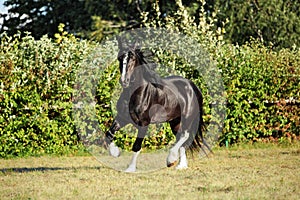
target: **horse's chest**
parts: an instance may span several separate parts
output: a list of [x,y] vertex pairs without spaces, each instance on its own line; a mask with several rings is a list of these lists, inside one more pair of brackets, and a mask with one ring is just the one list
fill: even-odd
[[140,102],[134,101],[129,104],[130,115],[132,119],[136,124],[146,126],[151,123],[160,123],[168,121],[177,117],[179,117],[176,115],[180,115],[180,108],[177,109],[177,104],[173,104],[169,106],[168,99],[162,99],[156,98],[158,99],[152,99],[150,102],[143,99],[143,101],[138,101]]
[[136,124],[146,126],[151,123],[159,123],[164,122],[168,120],[168,113],[166,109],[163,105],[157,104],[153,104],[149,105],[137,105],[128,110],[130,110],[130,115],[132,119]]
[[120,114],[125,116],[127,112],[132,121],[136,124],[140,126],[146,126],[152,123],[160,123],[164,122],[169,121],[180,116],[180,107],[176,97],[172,93],[168,94],[160,90],[147,87],[141,87],[134,91],[131,95],[124,95],[126,94],[121,95],[123,100],[119,103],[119,107],[118,111]]
[[159,123],[167,121],[169,117],[168,118],[168,113],[166,108],[164,108],[166,107],[159,104],[155,104],[153,105],[152,105],[148,111],[148,114],[150,119],[150,123]]

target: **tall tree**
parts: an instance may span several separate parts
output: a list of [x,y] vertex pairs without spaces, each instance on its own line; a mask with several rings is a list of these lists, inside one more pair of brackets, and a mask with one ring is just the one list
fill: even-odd
[[44,0],[5,0],[4,5],[8,7],[8,14],[2,15],[3,23],[2,27],[0,31],[6,31],[10,34],[14,34],[18,31],[22,32],[27,31],[32,32],[32,35],[38,38],[45,34],[52,36],[57,32],[57,28],[60,23],[64,23],[68,31],[75,33],[85,29],[90,28],[91,20],[88,14],[84,8],[84,2],[80,0],[50,0],[52,1]]
[[227,30],[227,39],[234,43],[242,44],[249,40],[251,37],[258,38],[268,45],[271,43],[276,47],[280,48],[285,47],[290,47],[294,45],[300,46],[300,9],[299,11],[300,1],[288,0],[220,0],[216,0],[214,4],[214,8],[220,10],[218,17],[223,21],[225,21],[227,17],[228,21],[226,28]]
[[[139,27],[141,26],[141,12],[148,12],[150,16],[155,14],[153,7],[153,3],[158,3],[162,13],[162,16],[165,16],[172,12],[177,8],[174,0],[159,1],[155,0],[147,0],[143,1],[139,0],[63,0],[6,0],[4,5],[9,7],[8,14],[0,16],[4,19],[4,24],[0,30],[2,33],[5,29],[9,34],[13,34],[20,30],[22,32],[27,31],[31,32],[34,37],[38,38],[45,34],[52,36],[57,30],[59,23],[65,23],[67,31],[74,33],[81,37],[86,37],[96,40],[100,40],[107,35],[121,30]],[[190,8],[191,12],[195,12],[195,4],[197,0],[190,1],[184,0],[183,4]]]

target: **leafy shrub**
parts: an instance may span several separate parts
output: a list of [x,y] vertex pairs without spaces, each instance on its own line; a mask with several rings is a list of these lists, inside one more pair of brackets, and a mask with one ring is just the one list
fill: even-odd
[[0,156],[5,157],[11,155],[20,155],[46,153],[60,153],[72,149],[78,149],[78,137],[74,131],[73,121],[71,116],[72,106],[72,89],[74,78],[74,72],[87,52],[87,42],[78,42],[74,37],[66,35],[62,30],[61,35],[57,35],[57,43],[45,36],[39,40],[35,40],[32,36],[28,35],[22,38],[17,35],[13,37],[3,35],[1,40],[0,65],[0,108]]
[[283,49],[277,52],[272,50],[272,48],[263,46],[260,42],[254,41],[242,46],[224,45],[221,51],[223,55],[218,57],[218,65],[223,71],[223,79],[226,89],[228,102],[227,116],[223,137],[231,142],[235,142],[243,140],[255,140],[266,137],[283,137],[293,135],[299,135],[299,114],[300,110],[297,104],[300,98],[299,86],[300,76],[300,58],[299,60],[300,51],[296,49],[293,50]]
[[[148,13],[143,13],[145,27],[163,27],[176,32],[181,32],[195,39],[206,50],[210,53],[211,60],[216,62],[218,68],[222,70],[222,76],[227,95],[227,114],[222,135],[220,139],[221,144],[227,140],[231,143],[246,140],[256,140],[267,137],[272,137],[299,136],[299,100],[299,93],[300,65],[299,58],[300,50],[295,47],[294,49],[283,49],[279,51],[275,51],[271,46],[265,47],[261,41],[253,41],[242,46],[230,44],[224,44],[223,37],[226,31],[224,29],[225,23],[221,23],[222,27],[215,27],[217,13],[207,13],[204,8],[206,4],[204,0],[200,1],[200,6],[198,18],[190,16],[180,0],[176,0],[178,8],[174,13],[168,13],[167,17],[163,18],[160,11],[158,4],[154,2],[153,7],[156,13],[152,19],[148,18]],[[203,91],[205,95],[205,101],[206,121],[210,120],[210,113],[209,104],[212,103],[209,99],[205,86],[198,76],[193,73],[192,67],[187,61],[183,61],[172,55],[161,50],[156,52],[160,61],[168,65],[168,62],[173,62],[174,70],[178,71],[182,75],[193,80]],[[291,101],[291,106],[285,102],[294,99],[298,102]]]

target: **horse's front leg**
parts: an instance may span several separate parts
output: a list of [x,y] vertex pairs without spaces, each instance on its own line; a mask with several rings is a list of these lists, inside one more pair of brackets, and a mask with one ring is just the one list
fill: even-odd
[[106,132],[105,136],[106,136],[105,140],[107,147],[108,145],[110,155],[114,157],[116,157],[120,156],[120,152],[119,148],[115,145],[113,141],[116,130],[117,132],[121,127],[120,123],[115,119],[112,125],[108,131]]
[[138,135],[132,148],[133,152],[134,152],[130,163],[128,168],[124,171],[127,172],[136,172],[137,164],[137,158],[140,153],[141,149],[142,143],[147,132],[147,128],[149,127],[140,127],[138,130]]

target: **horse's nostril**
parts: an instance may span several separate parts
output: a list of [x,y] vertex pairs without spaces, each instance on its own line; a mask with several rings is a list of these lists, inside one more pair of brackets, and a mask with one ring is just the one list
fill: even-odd
[[123,88],[125,88],[129,86],[129,81],[125,80],[124,81],[120,80],[120,82]]

